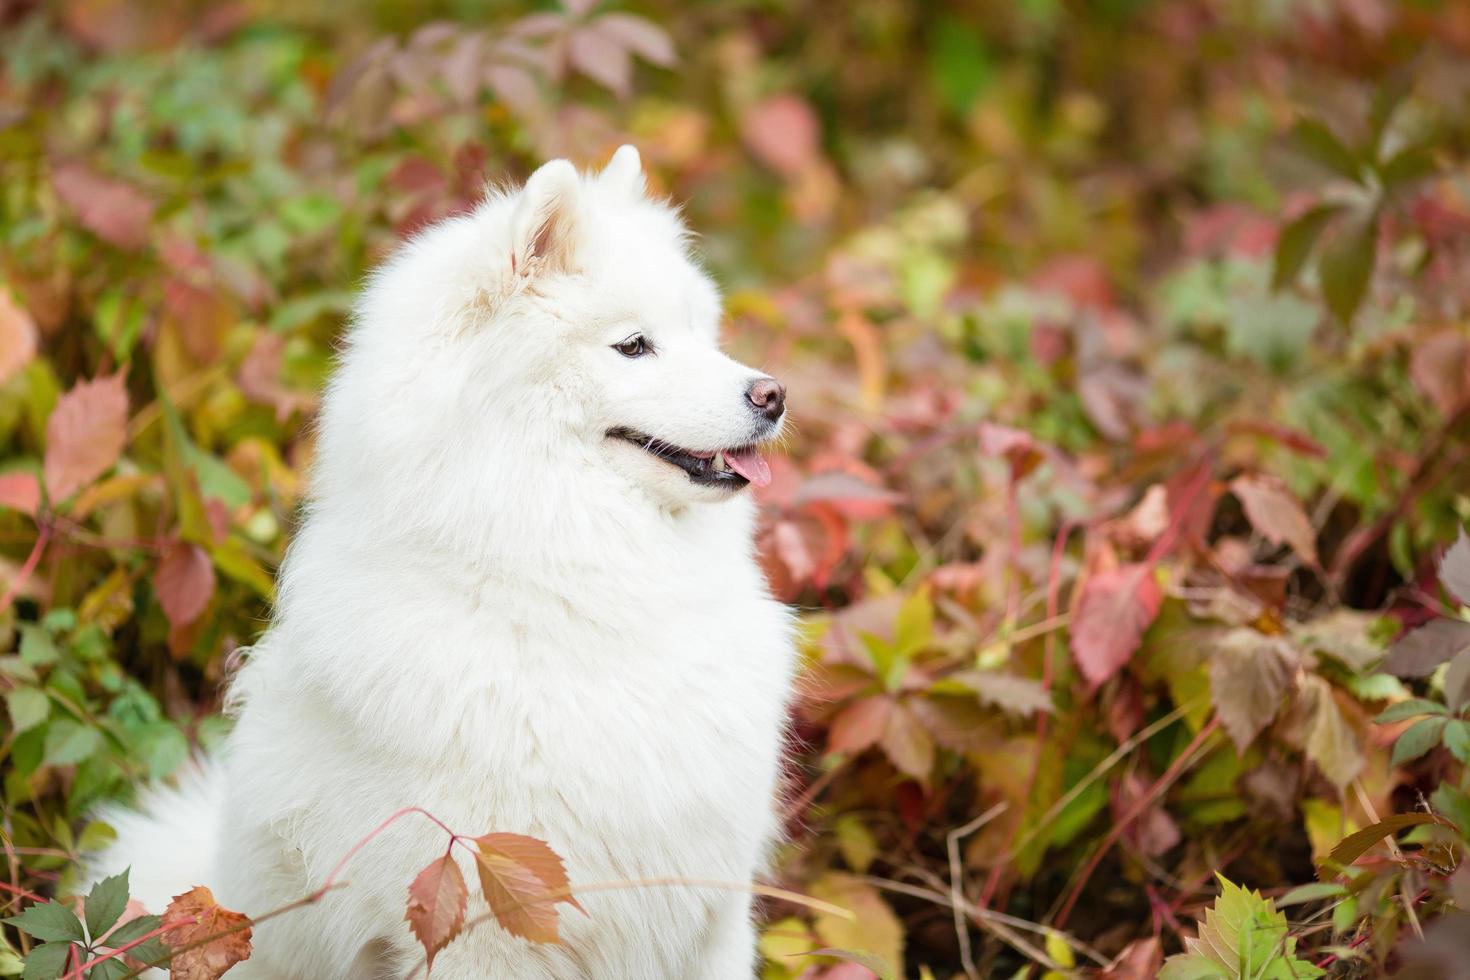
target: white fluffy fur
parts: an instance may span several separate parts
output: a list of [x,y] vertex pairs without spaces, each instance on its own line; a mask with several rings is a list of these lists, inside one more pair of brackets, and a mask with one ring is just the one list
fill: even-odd
[[[686,233],[674,211],[645,197],[637,152],[625,146],[599,176],[581,177],[565,160],[545,164],[520,192],[501,194],[420,234],[371,279],[323,409],[313,500],[283,568],[276,620],[232,685],[237,724],[226,750],[201,779],[151,798],[147,815],[112,815],[121,836],[90,868],[94,876],[132,865],[135,894],[159,912],[172,894],[206,883],[224,905],[256,916],[313,891],[340,857],[398,807],[421,805],[462,833],[513,832],[541,837],[565,858],[573,885],[671,875],[746,884],[759,874],[777,829],[773,800],[793,658],[789,614],[769,597],[753,554],[751,496],[695,486],[682,471],[604,433],[624,425],[694,450],[743,444],[759,434],[744,391],[759,374],[718,351],[719,295],[686,253]],[[587,916],[561,904],[563,945],[534,946],[488,923],[459,938],[435,959],[435,978],[749,979],[756,966],[749,894],[697,887],[629,888],[583,894]],[[231,978],[396,977],[421,958],[403,917],[409,881],[446,846],[443,831],[412,814],[364,848],[345,873],[351,887],[256,928],[255,953]],[[658,353],[628,360],[610,347],[639,332]]]

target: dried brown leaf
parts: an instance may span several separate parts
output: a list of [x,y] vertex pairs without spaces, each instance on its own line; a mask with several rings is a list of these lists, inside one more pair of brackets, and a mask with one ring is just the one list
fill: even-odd
[[1303,678],[1301,691],[1308,722],[1305,744],[1306,755],[1329,780],[1341,788],[1350,783],[1361,771],[1366,762],[1358,736],[1348,722],[1336,700],[1331,686],[1325,679],[1309,673]]
[[[173,898],[162,916],[161,925],[168,930],[162,934],[166,945],[177,952],[169,962],[171,980],[216,980],[238,963],[248,959],[252,952],[250,920],[247,916],[224,908],[217,903],[209,888],[199,886]],[[184,948],[207,938],[202,945],[189,949]]]
[[921,781],[926,780],[933,768],[936,753],[934,741],[918,718],[902,704],[895,703],[890,713],[879,744],[898,771]]
[[1235,629],[1224,635],[1214,647],[1210,665],[1211,695],[1217,714],[1241,754],[1266,725],[1275,719],[1280,709],[1298,659],[1287,641],[1280,636],[1267,636],[1250,629]]
[[1253,474],[1237,477],[1229,486],[1240,500],[1253,527],[1275,545],[1285,544],[1291,547],[1303,561],[1312,566],[1319,564],[1315,540],[1316,534],[1306,513],[1301,504],[1280,479],[1264,474]]
[[840,711],[832,722],[828,737],[828,750],[834,752],[858,753],[879,742],[886,730],[894,705],[893,699],[885,695],[877,695],[858,700]]
[[1424,677],[1430,674],[1442,664],[1470,649],[1470,624],[1458,619],[1440,618],[1407,633],[1393,644],[1383,668],[1386,672],[1399,677]]

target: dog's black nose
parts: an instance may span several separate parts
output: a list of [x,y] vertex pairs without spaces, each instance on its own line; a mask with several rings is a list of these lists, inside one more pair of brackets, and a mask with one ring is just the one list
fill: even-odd
[[773,378],[762,378],[752,383],[747,392],[747,399],[756,411],[772,422],[780,418],[784,411],[785,388]]

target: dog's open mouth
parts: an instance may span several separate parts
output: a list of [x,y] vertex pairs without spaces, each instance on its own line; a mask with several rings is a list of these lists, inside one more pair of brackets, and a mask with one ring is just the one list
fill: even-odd
[[621,439],[633,444],[648,453],[685,471],[692,482],[703,485],[740,489],[749,483],[759,487],[768,486],[772,479],[769,465],[754,443],[715,451],[701,451],[682,448],[635,430],[619,427],[608,432],[608,437]]

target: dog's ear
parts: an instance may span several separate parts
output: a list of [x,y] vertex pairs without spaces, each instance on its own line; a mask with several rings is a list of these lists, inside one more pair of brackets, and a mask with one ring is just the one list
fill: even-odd
[[580,191],[580,179],[573,165],[565,160],[553,160],[543,165],[532,174],[520,194],[512,221],[512,269],[516,274],[527,276],[549,271],[568,271],[574,267],[578,235],[578,207]]
[[620,146],[598,177],[600,183],[630,198],[636,199],[644,195],[645,181],[638,150],[630,144]]

